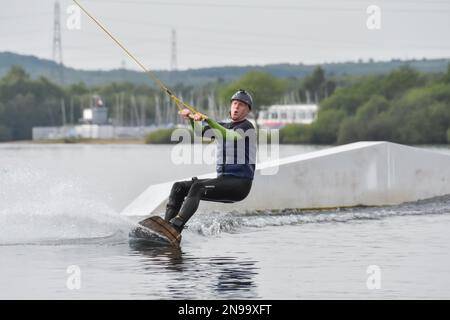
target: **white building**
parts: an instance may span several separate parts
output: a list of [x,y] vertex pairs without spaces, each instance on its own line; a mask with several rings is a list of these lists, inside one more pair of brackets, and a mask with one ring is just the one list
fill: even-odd
[[319,106],[315,104],[298,104],[294,105],[276,105],[270,106],[267,110],[263,110],[259,112],[259,116],[257,120],[257,123],[260,128],[280,128],[288,124],[311,124],[317,117]]
[[145,135],[158,129],[156,126],[151,126],[129,127],[112,125],[110,120],[108,117],[108,110],[99,96],[95,95],[93,97],[92,106],[83,110],[83,118],[79,120],[80,124],[66,125],[55,127],[32,127],[32,140],[51,140],[71,138],[74,139],[80,138],[93,139],[128,139],[143,138]]

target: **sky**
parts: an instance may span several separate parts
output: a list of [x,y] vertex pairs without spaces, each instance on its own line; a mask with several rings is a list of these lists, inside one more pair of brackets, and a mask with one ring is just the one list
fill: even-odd
[[[171,68],[172,40],[172,30],[176,30],[176,63],[179,70],[218,66],[262,65],[275,63],[312,64],[373,59],[377,61],[395,59],[450,58],[450,0],[390,0],[386,1],[344,0],[313,1],[309,0],[157,0],[77,0],[115,36],[150,70],[166,70]],[[0,0],[0,51],[8,51],[52,59],[55,0]],[[61,38],[63,63],[69,67],[92,70],[106,70],[124,67],[135,70],[140,69],[109,37],[81,11],[79,28],[69,28],[66,23],[75,22],[76,13],[66,11],[75,3],[71,0],[59,0],[61,11]],[[378,30],[369,28],[366,22],[373,22],[376,17],[373,12],[367,13],[367,8],[375,4],[380,10]]]

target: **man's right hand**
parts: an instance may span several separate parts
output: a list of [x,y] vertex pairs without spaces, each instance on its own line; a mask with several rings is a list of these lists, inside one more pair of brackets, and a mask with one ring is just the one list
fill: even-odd
[[191,114],[191,111],[188,109],[184,109],[178,113],[185,119],[189,119]]

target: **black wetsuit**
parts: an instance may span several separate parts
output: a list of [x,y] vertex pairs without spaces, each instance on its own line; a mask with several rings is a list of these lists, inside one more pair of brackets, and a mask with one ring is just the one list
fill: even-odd
[[[217,144],[217,159],[216,170],[218,174],[217,178],[209,179],[202,179],[193,178],[191,180],[175,182],[171,191],[166,209],[165,220],[170,222],[181,231],[186,223],[198,208],[200,200],[230,203],[245,199],[249,193],[252,185],[254,175],[256,158],[256,134],[253,125],[247,120],[243,120],[238,122],[222,123],[218,123],[224,128],[238,132],[243,137],[240,141],[225,139],[218,139]],[[203,128],[203,134],[217,137],[209,125]]]

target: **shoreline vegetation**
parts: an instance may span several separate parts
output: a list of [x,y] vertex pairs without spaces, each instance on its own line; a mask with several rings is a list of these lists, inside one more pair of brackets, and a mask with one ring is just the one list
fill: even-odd
[[145,139],[89,139],[81,138],[79,139],[63,139],[41,140],[20,140],[16,141],[0,142],[6,144],[6,143],[11,144],[145,144]]
[[[311,124],[290,124],[280,130],[280,144],[340,145],[357,141],[387,141],[410,145],[450,144],[450,64],[440,72],[430,73],[420,72],[406,64],[385,74],[336,76],[325,72],[321,67],[317,67],[311,74],[300,78],[282,78],[260,71],[250,71],[234,82],[213,82],[201,87],[195,87],[183,84],[176,85],[173,90],[188,101],[193,100],[198,110],[208,110],[208,100],[215,100],[226,111],[229,105],[229,98],[238,88],[245,88],[255,96],[255,105],[252,111],[257,119],[258,112],[266,106],[287,103],[315,103],[319,105],[318,118]],[[177,110],[174,105],[166,104],[163,111],[157,108],[158,101],[164,101],[164,93],[145,85],[137,85],[125,82],[107,84],[95,87],[88,87],[83,83],[65,86],[58,85],[43,77],[35,80],[20,67],[14,66],[0,81],[0,142],[17,141],[31,141],[32,127],[59,126],[63,124],[76,124],[82,116],[83,108],[88,107],[93,95],[100,95],[112,113],[116,112],[122,124],[132,126],[143,125],[138,121],[147,119],[146,125],[152,124],[163,112],[170,112],[175,120]],[[173,129],[162,129],[151,133],[142,139],[121,140],[117,139],[106,140],[71,138],[48,141],[38,141],[33,143],[157,144],[174,143],[169,140]],[[123,104],[127,101],[131,101],[131,105]]]

